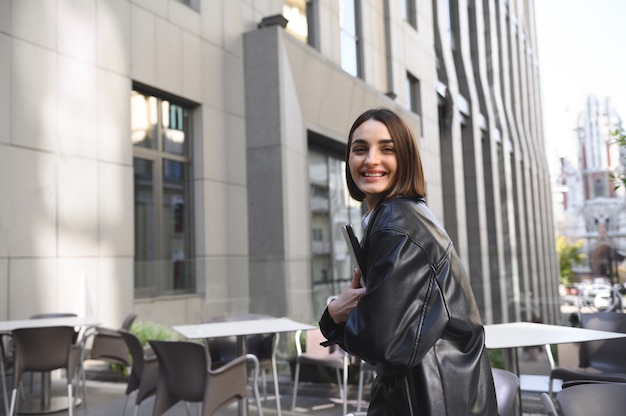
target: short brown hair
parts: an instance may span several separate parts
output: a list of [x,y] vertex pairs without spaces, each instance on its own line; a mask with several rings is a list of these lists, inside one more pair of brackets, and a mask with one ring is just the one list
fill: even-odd
[[414,134],[406,123],[394,112],[386,108],[375,108],[362,113],[354,122],[349,133],[345,157],[346,166],[345,171],[347,185],[350,194],[356,201],[363,201],[366,195],[359,189],[354,181],[350,172],[349,160],[354,131],[363,123],[368,120],[374,120],[382,123],[387,127],[396,149],[397,167],[396,180],[392,187],[385,195],[385,199],[399,195],[425,197],[425,183],[421,159]]

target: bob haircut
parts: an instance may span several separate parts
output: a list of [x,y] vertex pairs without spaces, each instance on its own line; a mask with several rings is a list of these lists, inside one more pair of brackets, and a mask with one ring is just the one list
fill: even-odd
[[409,196],[426,197],[425,184],[421,159],[414,134],[406,123],[394,112],[385,108],[377,108],[366,111],[357,118],[350,129],[345,156],[345,173],[348,189],[351,197],[360,202],[364,200],[365,195],[357,186],[350,172],[349,161],[354,131],[363,123],[368,120],[374,120],[382,123],[387,127],[396,150],[397,168],[396,179],[382,200],[388,199],[395,196]]

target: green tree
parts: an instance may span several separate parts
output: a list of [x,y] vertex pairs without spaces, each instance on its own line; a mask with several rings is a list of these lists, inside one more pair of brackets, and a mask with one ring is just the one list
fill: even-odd
[[[615,129],[611,134],[613,138],[613,142],[622,148],[626,150],[626,133],[624,129]],[[614,189],[616,190],[623,186],[626,186],[626,176],[623,171],[620,171],[609,174],[614,183]]]
[[560,283],[566,285],[571,283],[571,279],[574,274],[572,270],[575,265],[582,265],[585,259],[585,255],[582,251],[583,242],[582,240],[572,243],[567,240],[564,236],[557,236],[556,243],[557,251],[559,256],[560,274]]

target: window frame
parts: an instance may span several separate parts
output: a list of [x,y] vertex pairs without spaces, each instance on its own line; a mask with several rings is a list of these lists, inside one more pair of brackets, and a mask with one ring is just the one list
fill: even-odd
[[[132,143],[133,153],[133,203],[135,251],[133,262],[135,270],[133,286],[136,298],[146,298],[159,296],[195,293],[197,289],[197,279],[195,269],[195,254],[193,174],[193,115],[196,104],[190,101],[134,82],[131,91],[145,97],[154,97],[156,101],[156,121],[151,127],[154,131],[151,135],[157,140],[151,147],[145,147]],[[165,178],[167,161],[182,164],[182,172],[180,184],[182,188],[183,211],[181,220],[184,227],[179,241],[183,248],[183,259],[174,258],[175,230],[168,230],[168,226],[175,226],[177,214],[174,204],[168,204],[168,182]],[[167,127],[163,125],[163,109],[161,104],[166,101],[170,103],[169,117],[172,113],[171,106],[182,107],[184,142],[184,148],[180,154],[168,150],[164,138]],[[147,220],[142,221],[137,217],[138,199],[137,160],[148,161],[151,167],[151,177],[148,183],[151,187],[151,212]],[[152,227],[153,244],[152,251],[146,246],[139,248],[140,240],[149,241],[146,236],[138,236],[138,226]],[[171,208],[171,222],[166,222],[167,209],[166,204]],[[138,258],[141,252],[151,252],[147,258]],[[151,282],[144,277],[153,271]],[[178,279],[182,277],[182,287],[177,286]],[[175,183],[170,189],[177,189]],[[131,127],[133,114],[131,109]]]
[[418,30],[417,19],[417,0],[402,0],[402,7],[403,19],[412,27],[416,30]]
[[[341,65],[342,69],[352,75],[359,78],[364,79],[362,33],[362,23],[361,4],[359,0],[338,0],[340,8],[340,43]],[[341,12],[343,5],[347,2],[351,3],[354,20],[354,33],[352,33],[345,28],[341,16]],[[342,46],[344,42],[344,39],[349,39],[354,42],[354,62],[355,67],[353,72],[349,67],[347,62],[344,58],[346,57],[345,50]]]
[[407,71],[407,75],[406,79],[407,85],[407,98],[408,106],[411,111],[419,116],[420,122],[420,137],[423,137],[423,112],[421,92],[421,84],[419,78],[415,77],[414,75]]

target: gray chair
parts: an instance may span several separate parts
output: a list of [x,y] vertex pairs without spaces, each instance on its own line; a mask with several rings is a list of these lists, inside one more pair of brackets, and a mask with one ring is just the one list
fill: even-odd
[[561,390],[557,395],[557,402],[563,416],[584,416],[605,414],[610,415],[615,415],[624,414],[626,407],[626,383],[590,383],[577,385]]
[[[258,410],[258,414],[262,416],[262,410],[258,388],[258,360],[253,354],[238,357],[216,370],[211,370],[210,357],[206,348],[200,343],[185,341],[153,341],[149,342],[157,357],[159,365],[159,373],[154,407],[153,416],[160,416],[172,406],[180,401],[202,403],[202,416],[210,416],[220,409],[237,400],[254,397]],[[248,363],[253,363],[252,387],[248,386]]]
[[[81,354],[78,366],[79,379],[82,383],[83,401],[85,407],[87,402],[86,393],[86,376],[83,365],[85,341],[87,340],[87,334],[86,329],[79,327],[75,327],[72,341],[75,344],[81,344]],[[77,313],[65,312],[47,312],[45,313],[40,313],[29,316],[29,319],[43,319],[56,318],[77,317]],[[32,384],[34,380],[31,373],[30,382],[30,391],[32,392],[33,388]]]
[[[267,400],[267,373],[271,372],[273,381],[277,411],[277,415],[281,416],[282,412],[280,398],[276,357],[279,338],[279,334],[275,333],[265,334],[250,335],[246,337],[246,352],[255,355],[258,360],[264,399]],[[213,369],[216,369],[236,358],[238,356],[237,352],[236,337],[208,338],[207,343]],[[265,319],[269,316],[256,314],[246,314],[244,315],[222,315],[212,318],[207,322],[223,322],[256,319]]]
[[496,392],[498,412],[500,416],[511,416],[515,413],[513,412],[516,395],[519,391],[520,381],[518,376],[511,372],[503,369],[493,368],[492,371]]
[[[121,364],[125,366],[130,366],[130,355],[126,344],[119,333],[118,329],[114,329],[105,327],[97,327],[87,336],[93,336],[93,342],[88,355],[88,359],[99,360],[103,360]],[[138,314],[131,313],[126,316],[119,329],[129,331]]]
[[[626,338],[612,339],[580,343],[579,354],[579,363],[578,368],[556,367],[551,370],[549,381],[549,394],[553,398],[553,379],[559,379],[565,382],[576,380],[619,382],[626,382]],[[607,312],[587,314],[580,315],[583,328],[604,331],[626,333],[626,314]]]
[[295,368],[293,393],[291,411],[294,411],[296,404],[301,364],[309,364],[318,365],[335,369],[336,373],[339,390],[339,394],[343,404],[343,414],[347,414],[347,388],[349,359],[349,355],[342,350],[339,346],[334,345],[327,348],[319,345],[326,340],[319,329],[312,329],[305,332],[305,348],[303,351],[301,340],[302,330],[295,331],[295,343],[296,347]]
[[136,392],[134,416],[138,414],[139,408],[142,402],[147,398],[155,394],[158,377],[158,364],[156,355],[153,354],[150,348],[144,348],[137,336],[125,330],[121,329],[118,333],[125,343],[132,359],[132,365],[125,392],[126,398],[121,416],[123,416],[131,393]]
[[8,414],[12,416],[17,409],[17,392],[23,372],[48,372],[58,369],[65,369],[67,380],[67,389],[69,416],[73,415],[74,400],[73,395],[73,380],[80,363],[82,346],[74,343],[73,339],[75,334],[74,328],[62,326],[60,327],[23,328],[12,331],[15,348],[14,377],[10,408]]

